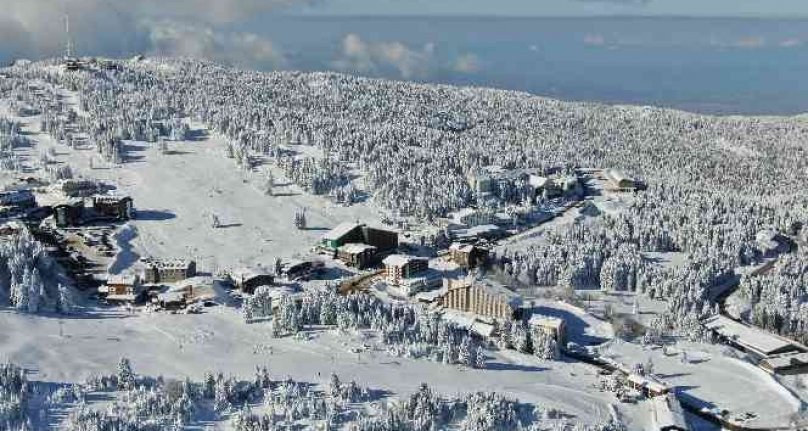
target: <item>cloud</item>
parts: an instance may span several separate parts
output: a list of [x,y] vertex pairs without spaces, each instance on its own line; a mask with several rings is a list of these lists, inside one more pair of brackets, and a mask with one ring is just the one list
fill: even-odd
[[452,66],[452,70],[456,72],[470,74],[478,72],[480,69],[480,60],[478,56],[472,53],[468,53],[460,56],[455,60]]
[[766,39],[760,36],[745,36],[727,40],[711,39],[710,44],[715,47],[724,48],[753,49],[765,47],[767,43]]
[[785,48],[793,48],[797,47],[802,46],[803,42],[802,40],[795,38],[790,38],[788,39],[782,40],[779,44],[780,47]]
[[608,3],[621,5],[638,6],[645,6],[651,3],[653,0],[571,0],[578,3]]
[[340,57],[331,64],[336,68],[348,72],[356,72],[366,74],[377,74],[391,68],[402,78],[408,79],[413,78],[422,78],[428,75],[432,66],[434,55],[434,44],[429,43],[420,48],[412,48],[399,41],[387,42],[376,42],[370,43],[365,41],[358,35],[352,33],[345,36],[342,42],[342,51]]
[[284,62],[283,54],[271,41],[252,33],[230,32],[219,31],[209,26],[198,26],[167,20],[163,20],[149,24],[150,53],[167,56],[179,56],[209,59],[229,64],[253,67],[274,68],[282,66]]
[[[226,26],[257,14],[293,5],[311,3],[316,0],[2,0],[3,13],[0,19],[0,59],[7,60],[17,56],[36,57],[56,56],[62,53],[65,42],[63,27],[65,12],[70,11],[71,33],[78,53],[97,55],[159,52],[198,53],[220,60],[269,62],[269,58],[278,58],[277,49],[256,35],[225,30]],[[214,51],[215,46],[234,50],[219,54]],[[180,38],[199,38],[195,40],[180,40]]]
[[606,44],[606,40],[604,36],[600,34],[588,34],[583,37],[583,42],[585,45],[596,46],[603,46]]

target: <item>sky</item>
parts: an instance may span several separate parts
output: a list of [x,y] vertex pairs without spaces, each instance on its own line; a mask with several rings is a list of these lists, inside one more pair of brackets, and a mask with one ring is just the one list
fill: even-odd
[[797,16],[808,17],[808,2],[803,0],[591,0],[329,0],[297,8],[306,13],[332,15],[487,15],[531,17],[566,16],[641,15],[664,16],[668,15],[700,17],[792,17]]
[[[710,86],[725,86],[727,74],[736,87],[724,89],[726,93],[736,92],[739,85],[757,85],[765,80],[784,86],[803,82],[782,79],[783,72],[771,68],[791,61],[788,72],[803,73],[808,65],[808,0],[0,0],[0,65],[19,58],[36,59],[63,55],[65,45],[64,16],[69,10],[72,38],[77,54],[87,56],[127,57],[136,54],[204,58],[244,68],[264,70],[288,69],[329,70],[398,79],[478,85],[556,94],[554,88],[567,88],[559,96],[608,98],[619,89],[623,101],[659,100],[669,97],[640,95],[629,99],[622,97],[636,91],[637,78],[647,76],[655,80],[645,93],[657,93],[660,83],[673,88],[702,77],[702,69],[716,77]],[[610,67],[609,79],[596,92],[590,74],[571,82],[568,77],[592,67]],[[747,20],[691,24],[680,17],[712,19],[719,17],[743,17]],[[506,16],[539,20],[515,25],[514,21],[496,21]],[[770,94],[772,100],[795,93],[780,89]],[[568,24],[561,17],[594,20]],[[740,69],[755,70],[755,76],[732,73]],[[675,25],[648,24],[647,19],[658,19]],[[650,76],[648,60],[659,57]],[[614,21],[620,17],[639,17],[633,21]],[[459,16],[472,19],[452,20],[447,16]],[[590,85],[592,92],[581,91]],[[740,49],[745,52],[723,52]]]

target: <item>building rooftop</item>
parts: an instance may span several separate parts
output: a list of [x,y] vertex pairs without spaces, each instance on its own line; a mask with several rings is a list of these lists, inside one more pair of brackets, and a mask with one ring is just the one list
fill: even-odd
[[185,301],[186,297],[186,292],[182,291],[172,291],[159,294],[157,296],[158,301],[168,303],[176,303]]
[[790,341],[768,333],[768,332],[743,324],[721,315],[717,315],[706,319],[703,322],[704,326],[733,341],[746,348],[754,351],[764,356],[767,356],[779,352],[795,349],[799,349],[799,346]]
[[106,282],[107,285],[134,285],[138,283],[138,278],[136,275],[128,274],[122,274],[120,275],[109,275]]
[[772,356],[765,359],[761,362],[768,364],[771,369],[775,370],[788,368],[798,366],[803,366],[808,365],[808,353],[791,353],[787,354]]
[[533,326],[540,326],[545,327],[560,328],[564,323],[563,319],[555,317],[545,315],[537,314],[533,314],[529,320],[528,323]]
[[183,258],[161,259],[153,259],[149,258],[143,260],[144,264],[148,267],[155,267],[163,269],[185,269],[195,263],[193,260]]
[[425,259],[414,256],[398,254],[393,254],[388,256],[384,259],[382,263],[387,266],[404,266],[415,260],[423,260]]
[[517,293],[509,289],[504,285],[488,279],[479,280],[475,280],[468,276],[466,279],[456,280],[452,281],[456,284],[448,286],[448,290],[450,290],[466,286],[470,284],[474,286],[483,288],[488,293],[494,296],[498,296],[514,307],[519,307],[522,303],[522,297]]
[[352,254],[356,254],[364,252],[368,250],[374,250],[377,248],[368,244],[360,243],[347,243],[338,249],[342,252]]
[[674,394],[668,394],[665,396],[653,397],[651,400],[652,406],[653,418],[656,425],[656,429],[681,430],[689,430],[684,413],[678,400]]
[[342,238],[353,230],[362,226],[362,224],[351,222],[345,222],[341,223],[331,230],[322,236],[322,240],[338,240]]

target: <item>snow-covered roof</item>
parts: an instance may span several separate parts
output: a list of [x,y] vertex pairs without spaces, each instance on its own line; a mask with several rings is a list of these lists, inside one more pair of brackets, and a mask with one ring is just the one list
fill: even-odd
[[449,249],[453,251],[457,251],[465,253],[469,253],[474,249],[474,245],[470,244],[454,243],[452,243],[449,248]]
[[538,188],[542,188],[546,186],[548,184],[549,180],[548,178],[544,176],[534,175],[530,175],[529,180],[529,184],[533,187]]
[[634,182],[633,178],[630,177],[620,170],[614,169],[608,169],[605,173],[608,178],[614,182],[629,181]]
[[765,356],[781,351],[787,350],[798,347],[794,343],[785,339],[781,338],[759,329],[751,327],[721,315],[716,315],[702,321],[705,327],[714,331],[726,338],[730,339],[748,349],[752,350]]
[[532,326],[536,326],[554,328],[558,331],[564,324],[563,319],[555,317],[538,314],[533,314],[527,323]]
[[383,260],[383,264],[387,266],[394,266],[401,267],[406,265],[415,260],[423,260],[425,259],[414,256],[398,254],[393,254],[388,256]]
[[470,285],[484,289],[489,294],[500,298],[512,306],[517,308],[522,302],[522,297],[517,293],[509,289],[505,286],[501,284],[488,279],[478,280],[474,280],[470,278],[466,278],[465,280],[456,281],[448,280],[448,290],[466,287]]
[[349,233],[355,229],[361,227],[362,225],[357,223],[351,222],[343,222],[338,225],[327,233],[323,235],[322,240],[338,240],[342,238]]
[[689,430],[683,411],[679,402],[673,393],[665,395],[651,398],[653,417],[655,425],[655,429],[663,430]]
[[450,213],[450,217],[453,219],[458,220],[465,216],[473,215],[478,213],[478,210],[474,208],[464,208]]
[[342,252],[352,254],[356,254],[364,252],[372,249],[376,249],[376,247],[367,244],[361,243],[347,243],[338,249]]
[[808,353],[792,353],[788,354],[778,355],[766,358],[762,361],[766,364],[773,370],[798,366],[803,366],[808,365]]
[[240,267],[242,268],[237,268],[230,271],[231,276],[238,280],[249,280],[257,277],[268,276],[274,276],[271,272],[261,267]]
[[420,292],[415,295],[416,300],[431,303],[435,301],[440,297],[446,293],[446,288],[442,288],[438,289],[424,292]]
[[182,291],[169,291],[171,292],[160,293],[157,297],[160,302],[172,303],[179,302],[183,302],[186,297],[186,293]]
[[138,278],[136,275],[128,274],[122,274],[120,275],[109,275],[106,284],[109,285],[134,285],[138,283]]
[[192,260],[183,258],[172,258],[170,259],[143,259],[144,262],[147,266],[151,266],[163,269],[185,269],[196,263]]

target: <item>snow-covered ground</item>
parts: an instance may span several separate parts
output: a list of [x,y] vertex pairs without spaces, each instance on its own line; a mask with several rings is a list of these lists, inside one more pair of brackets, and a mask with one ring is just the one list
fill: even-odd
[[790,422],[791,417],[801,406],[801,402],[772,377],[761,369],[745,361],[726,355],[724,351],[732,351],[728,347],[695,343],[680,342],[675,347],[661,348],[645,348],[636,344],[615,340],[602,348],[600,352],[631,367],[634,363],[645,363],[650,359],[653,363],[653,372],[668,384],[677,387],[677,392],[694,397],[703,402],[705,407],[724,409],[730,411],[730,419],[749,413],[755,414],[755,418],[745,422],[745,426],[772,427],[787,426]]
[[333,371],[344,379],[353,379],[363,385],[392,391],[400,396],[412,393],[420,382],[426,382],[437,391],[447,394],[478,391],[495,391],[529,402],[559,408],[587,422],[595,422],[609,417],[609,404],[615,401],[613,395],[595,390],[596,369],[586,364],[557,362],[540,362],[531,356],[511,352],[489,358],[488,369],[477,370],[418,360],[394,357],[384,352],[369,351],[359,354],[351,351],[362,342],[359,335],[341,335],[335,331],[315,332],[312,340],[304,341],[287,338],[271,339],[269,324],[245,324],[237,310],[221,306],[206,309],[205,314],[191,315],[156,313],[128,314],[116,311],[72,318],[20,314],[9,311],[0,311],[0,346],[0,360],[8,360],[35,371],[34,380],[78,382],[92,373],[108,373],[123,356],[128,357],[142,374],[201,379],[206,371],[219,371],[244,377],[251,376],[257,366],[268,366],[276,377],[290,376],[295,379],[324,383]]
[[[310,341],[271,338],[268,324],[245,324],[237,309],[221,306],[206,309],[202,315],[132,312],[113,308],[92,310],[70,317],[21,314],[0,309],[0,360],[9,360],[32,371],[32,380],[55,382],[79,382],[92,373],[108,373],[122,357],[128,357],[143,375],[188,376],[200,379],[207,370],[249,377],[257,366],[268,365],[274,374],[313,382],[324,382],[332,372],[365,385],[406,396],[422,381],[441,393],[494,391],[529,402],[562,410],[585,422],[596,423],[609,418],[614,395],[595,391],[597,369],[588,365],[570,362],[542,362],[531,356],[510,352],[489,357],[487,369],[477,370],[412,359],[396,358],[383,351],[352,352],[364,342],[360,334],[342,335],[332,331],[316,332]],[[127,161],[118,167],[102,162],[92,149],[69,149],[39,131],[39,116],[20,118],[33,145],[18,152],[32,173],[41,152],[54,147],[58,163],[68,163],[79,176],[107,181],[134,199],[137,215],[115,238],[121,253],[109,264],[112,272],[126,271],[141,256],[196,258],[202,270],[213,271],[227,267],[273,263],[275,258],[305,254],[326,230],[343,221],[379,222],[376,210],[367,203],[344,207],[331,204],[326,198],[304,194],[295,186],[275,185],[275,196],[266,196],[260,188],[265,176],[260,172],[238,171],[233,160],[225,158],[223,141],[200,130],[201,140],[170,143],[167,155],[143,142],[127,142]],[[293,227],[294,213],[306,207],[309,229],[300,232]],[[637,423],[646,423],[646,412],[626,412]],[[216,213],[224,227],[212,229],[209,213]],[[43,204],[58,199],[51,194],[37,196]],[[13,180],[15,175],[3,174],[5,182]],[[66,94],[68,101],[76,99],[74,94]],[[286,182],[276,173],[277,182]]]

